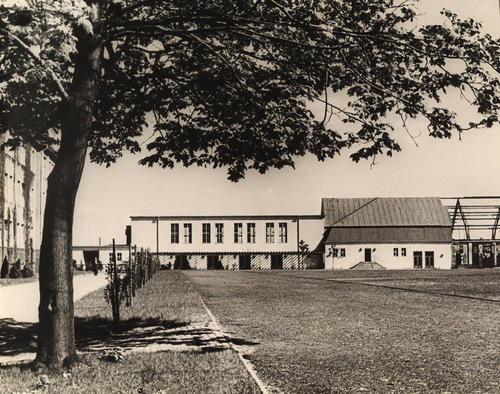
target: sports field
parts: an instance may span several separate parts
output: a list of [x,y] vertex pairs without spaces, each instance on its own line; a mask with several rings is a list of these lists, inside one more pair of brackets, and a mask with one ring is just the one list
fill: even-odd
[[357,391],[380,392],[500,392],[500,270],[457,270],[453,271],[282,271],[278,272],[236,271],[190,271],[185,273],[193,282],[207,304],[227,332],[254,345],[247,346],[246,350],[259,375],[268,386],[282,392],[353,392]]

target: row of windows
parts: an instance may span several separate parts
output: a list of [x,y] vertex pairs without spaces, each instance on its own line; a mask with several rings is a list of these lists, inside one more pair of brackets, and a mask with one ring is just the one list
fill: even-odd
[[[334,248],[333,251],[333,256],[336,257],[344,257],[346,256],[346,252],[345,248]],[[393,248],[393,255],[396,257],[400,256],[399,255],[399,248]],[[401,256],[405,257],[407,254],[406,248],[401,248]]]
[[[393,248],[393,254],[396,258],[399,254],[399,248]],[[401,248],[401,256],[405,257],[406,255],[406,248]]]
[[[256,243],[256,227],[255,223],[246,223],[246,243]],[[202,223],[202,243],[212,243],[212,225],[209,223]],[[287,223],[278,223],[278,243],[288,243]],[[234,243],[243,243],[243,223],[234,223],[234,228],[233,237]],[[192,243],[192,223],[183,223],[183,242],[187,244]],[[224,223],[215,223],[215,243],[224,243]],[[171,223],[171,243],[179,243],[180,239],[180,227],[178,223]],[[274,223],[266,223],[266,243],[275,243],[275,238]]]

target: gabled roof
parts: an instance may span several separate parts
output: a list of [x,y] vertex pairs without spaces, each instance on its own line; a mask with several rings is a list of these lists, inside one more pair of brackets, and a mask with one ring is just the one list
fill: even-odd
[[360,227],[373,226],[377,227],[384,226],[451,226],[447,210],[442,204],[438,197],[427,197],[421,198],[418,197],[414,198],[322,198],[321,214],[325,217],[325,227]]

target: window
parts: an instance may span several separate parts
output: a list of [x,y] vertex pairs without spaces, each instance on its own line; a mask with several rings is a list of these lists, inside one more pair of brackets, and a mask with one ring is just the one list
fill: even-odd
[[346,256],[346,252],[345,248],[341,248],[340,251],[340,257],[344,257]]
[[432,251],[425,251],[425,255],[424,253],[425,259],[425,268],[434,268],[434,252]]
[[266,243],[274,243],[274,223],[266,223]]
[[404,256],[402,257],[406,256],[406,248],[401,248],[401,256]]
[[279,242],[282,243],[287,243],[287,223],[279,223]]
[[[122,254],[121,252],[117,252],[116,255],[116,261],[121,261],[122,259]],[[109,260],[112,261],[113,261],[113,254],[111,251],[109,254]]]
[[184,226],[184,243],[188,244],[192,243],[192,224],[188,223],[185,223]]
[[216,228],[216,243],[223,243],[223,223],[217,223],[215,224]]
[[250,243],[255,243],[255,223],[247,223],[247,242]]
[[202,243],[210,243],[210,223],[203,223],[202,226]]
[[237,243],[241,243],[243,242],[242,229],[242,223],[234,223],[234,242]]
[[179,224],[177,223],[171,223],[171,243],[179,243]]
[[398,255],[398,248],[393,248],[393,254],[396,258]]
[[332,252],[333,257],[338,257],[338,250],[339,252],[338,248],[334,248],[333,247]]

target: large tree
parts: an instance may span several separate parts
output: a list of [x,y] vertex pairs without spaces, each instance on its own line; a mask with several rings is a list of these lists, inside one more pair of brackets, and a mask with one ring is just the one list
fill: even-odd
[[[41,250],[38,362],[55,368],[75,359],[71,266],[72,226],[75,199],[88,148],[93,162],[111,164],[125,151],[139,152],[138,138],[148,126],[155,132],[140,163],[170,167],[177,163],[227,167],[229,180],[239,180],[249,168],[263,172],[272,167],[293,166],[294,156],[312,153],[322,160],[351,147],[354,161],[400,150],[394,128],[405,130],[408,119],[423,118],[432,137],[448,137],[472,128],[491,127],[498,122],[499,98],[499,41],[480,32],[480,24],[443,10],[447,24],[419,26],[413,0],[30,0],[16,1],[5,0],[0,8],[0,130],[11,135],[10,144],[31,143],[38,147],[50,147],[58,153],[49,178]],[[439,102],[448,89],[456,89],[478,114],[461,125],[455,113]],[[324,104],[324,115],[315,119],[307,104],[318,100]],[[333,113],[345,123],[345,130],[332,130],[328,120]]]

